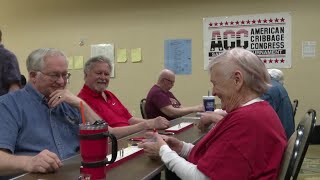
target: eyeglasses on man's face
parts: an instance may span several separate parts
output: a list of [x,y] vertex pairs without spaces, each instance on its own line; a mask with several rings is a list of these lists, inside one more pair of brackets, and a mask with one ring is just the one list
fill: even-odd
[[38,71],[41,73],[47,76],[54,81],[56,81],[60,79],[61,76],[64,80],[65,80],[69,79],[71,75],[72,74],[68,72],[66,73],[45,73],[41,71]]
[[171,83],[172,84],[176,83],[174,82],[176,81],[169,80],[171,79],[163,78],[164,79]]

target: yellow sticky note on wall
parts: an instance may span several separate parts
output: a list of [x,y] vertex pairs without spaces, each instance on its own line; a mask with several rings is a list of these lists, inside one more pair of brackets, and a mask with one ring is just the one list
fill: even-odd
[[83,56],[75,56],[73,57],[74,65],[74,69],[83,69]]
[[131,61],[134,62],[141,62],[142,58],[141,53],[141,48],[134,48],[136,49],[131,49]]
[[68,68],[69,70],[73,69],[73,58],[74,57],[71,56],[67,57],[68,63]]
[[126,49],[122,48],[121,48],[117,50],[117,62],[122,63],[126,62],[127,60],[127,53]]

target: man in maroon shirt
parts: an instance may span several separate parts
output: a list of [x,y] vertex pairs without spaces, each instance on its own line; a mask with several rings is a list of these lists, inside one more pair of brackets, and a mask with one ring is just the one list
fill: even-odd
[[145,107],[147,116],[149,118],[153,118],[159,116],[165,117],[170,120],[195,112],[202,112],[204,109],[203,105],[194,106],[190,107],[183,107],[177,98],[170,91],[174,85],[175,79],[175,74],[171,70],[165,69],[160,72],[160,74],[157,83],[151,88],[148,94],[146,99],[146,103]]
[[110,127],[136,126],[136,132],[147,129],[151,129],[155,128],[162,129],[169,127],[169,121],[162,117],[156,117],[156,118],[147,120],[136,117],[133,117],[114,94],[106,89],[109,83],[111,70],[112,70],[112,65],[109,59],[103,56],[98,56],[90,58],[86,63],[84,70],[85,80],[85,84],[78,95],[82,99],[102,118],[107,122]]

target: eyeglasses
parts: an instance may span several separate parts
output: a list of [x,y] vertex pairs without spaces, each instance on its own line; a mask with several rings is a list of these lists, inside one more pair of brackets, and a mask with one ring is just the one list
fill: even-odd
[[65,80],[69,79],[71,75],[72,74],[68,72],[66,73],[60,73],[62,74],[58,73],[45,73],[41,71],[38,71],[41,73],[49,77],[54,81],[60,80],[58,79],[61,77]]
[[164,79],[168,81],[172,84],[176,83],[174,82],[176,81],[169,80],[171,79],[163,78]]

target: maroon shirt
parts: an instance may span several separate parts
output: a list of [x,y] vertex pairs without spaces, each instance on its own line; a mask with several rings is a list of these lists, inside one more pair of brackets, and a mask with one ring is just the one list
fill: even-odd
[[78,96],[86,102],[101,118],[107,122],[110,127],[119,127],[126,126],[130,125],[128,121],[132,116],[129,112],[122,104],[114,94],[107,90],[103,92],[107,95],[107,101],[105,101],[101,94],[96,92],[92,90],[86,85],[85,84],[79,93]]
[[199,170],[207,176],[213,179],[233,180],[237,179],[256,180],[274,180],[278,179],[282,157],[285,150],[287,141],[285,132],[277,115],[270,105],[266,101],[257,102],[247,106],[241,107],[229,113],[203,138],[194,146],[188,157],[188,161],[196,165]]
[[169,120],[175,119],[171,117],[169,117],[160,111],[160,109],[169,105],[171,105],[176,108],[178,108],[182,105],[180,103],[170,91],[166,92],[162,90],[159,86],[155,85],[150,89],[146,99],[146,103],[145,107],[146,113],[148,118],[155,118],[159,116],[162,116]]

